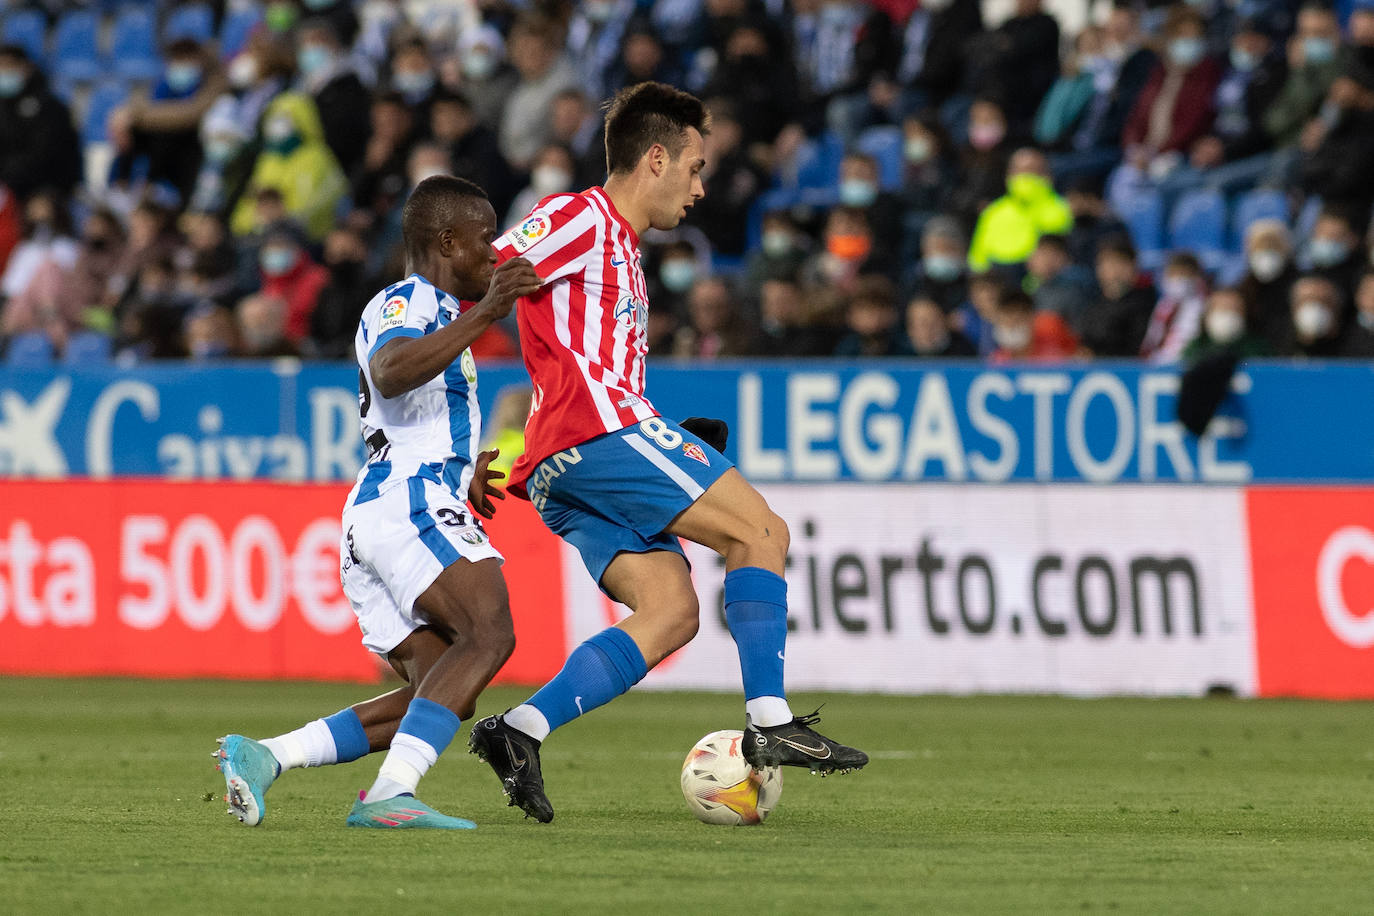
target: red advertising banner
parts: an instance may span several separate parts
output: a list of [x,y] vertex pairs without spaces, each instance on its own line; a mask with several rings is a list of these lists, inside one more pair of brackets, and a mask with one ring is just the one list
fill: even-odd
[[1263,696],[1297,696],[1321,698],[1374,698],[1374,488],[1259,487],[1247,490],[1248,524],[1253,580],[1258,693]]
[[[355,617],[338,584],[339,514],[348,489],[337,485],[122,480],[116,481],[7,482],[0,486],[0,673],[378,680],[378,660],[360,646]],[[530,507],[511,500],[491,529],[496,545],[505,552],[519,647],[500,678],[535,683],[556,671],[564,656],[561,586],[557,545]]]

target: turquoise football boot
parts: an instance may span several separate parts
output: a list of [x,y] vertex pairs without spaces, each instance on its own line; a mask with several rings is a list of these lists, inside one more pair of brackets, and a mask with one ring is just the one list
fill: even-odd
[[225,800],[229,806],[228,813],[234,815],[247,826],[257,826],[265,815],[264,794],[280,773],[280,767],[271,751],[260,742],[234,733],[218,739],[220,748],[212,754],[216,761],[216,767],[224,776],[227,789]]
[[370,803],[365,801],[365,792],[361,792],[345,822],[351,827],[394,829],[427,828],[432,829],[465,830],[477,828],[472,821],[442,814],[412,796],[403,795]]

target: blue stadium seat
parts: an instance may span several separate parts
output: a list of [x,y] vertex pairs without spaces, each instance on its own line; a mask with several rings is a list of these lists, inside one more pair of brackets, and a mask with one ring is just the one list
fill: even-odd
[[107,335],[91,331],[84,331],[74,334],[68,339],[62,355],[62,364],[69,366],[91,366],[109,362],[112,351],[111,339]]
[[169,12],[163,31],[164,45],[179,39],[188,38],[203,43],[210,41],[214,36],[214,16],[210,7],[204,3],[194,2],[179,6]]
[[1243,249],[1245,232],[1256,220],[1274,218],[1287,223],[1290,217],[1287,195],[1283,192],[1275,189],[1256,189],[1240,195],[1233,208],[1231,250],[1239,252]]
[[796,178],[796,188],[812,188],[832,186],[838,182],[839,167],[843,154],[843,142],[831,132],[826,132],[816,139],[806,141],[798,153],[798,166]]
[[1170,247],[1176,250],[1188,250],[1210,267],[1215,267],[1225,249],[1227,213],[1226,202],[1220,192],[1210,189],[1199,189],[1182,194],[1175,204],[1169,219]]
[[1125,224],[1136,248],[1142,252],[1157,252],[1164,248],[1164,223],[1165,211],[1163,198],[1156,189],[1145,187],[1138,187],[1122,193],[1113,203],[1119,216]]
[[155,13],[150,7],[128,6],[120,10],[114,22],[109,52],[109,58],[115,73],[124,79],[139,81],[151,81],[160,74],[162,67],[157,49]]
[[259,6],[255,5],[226,12],[219,36],[220,52],[223,59],[227,60],[237,55],[247,42],[254,29],[262,22],[263,14]]
[[103,74],[104,68],[99,58],[99,18],[94,11],[77,9],[66,13],[59,19],[54,28],[53,53],[50,71],[57,81],[65,83],[82,83],[95,81]]
[[41,332],[27,332],[13,335],[4,354],[8,365],[14,368],[47,368],[53,363],[53,346],[47,335]]
[[17,45],[24,48],[32,60],[42,65],[46,60],[46,43],[47,23],[43,13],[33,9],[20,9],[6,15],[0,28],[0,40],[5,44]]
[[879,165],[881,187],[885,190],[893,190],[899,188],[902,183],[904,135],[900,127],[889,125],[870,127],[862,132],[857,139],[856,147],[859,151],[874,157]]
[[94,87],[88,99],[81,134],[83,144],[102,142],[107,139],[106,124],[110,114],[128,98],[129,90],[124,83],[117,81],[105,81]]

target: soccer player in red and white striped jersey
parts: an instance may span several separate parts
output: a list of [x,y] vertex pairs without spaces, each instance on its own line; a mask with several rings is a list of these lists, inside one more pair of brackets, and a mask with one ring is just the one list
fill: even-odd
[[475,723],[469,745],[492,765],[512,803],[540,821],[551,821],[554,811],[543,789],[538,750],[549,732],[625,692],[662,659],[692,639],[699,625],[699,606],[679,537],[713,548],[725,558],[725,617],[738,649],[746,701],[745,758],[755,767],[794,765],[825,773],[864,767],[868,755],[814,732],[815,716],[794,716],[784,696],[783,679],[787,622],[785,566],[789,537],[786,525],[719,451],[690,430],[659,416],[644,394],[648,306],[638,244],[647,228],[672,229],[705,192],[701,177],[709,116],[699,99],[660,83],[643,83],[620,91],[608,107],[605,127],[608,179],[603,187],[548,198],[496,243],[498,258],[525,257],[545,282],[517,304],[522,353],[535,390],[526,430],[527,450],[512,469],[512,490],[531,499],[546,525],[574,546],[603,590],[632,609],[631,616],[577,646],[558,675],[520,706]]

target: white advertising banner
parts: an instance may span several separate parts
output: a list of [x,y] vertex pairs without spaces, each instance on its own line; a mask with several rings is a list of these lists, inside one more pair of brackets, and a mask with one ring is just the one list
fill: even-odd
[[[763,486],[764,495],[791,527],[787,685],[794,690],[830,689],[893,692],[1051,692],[1071,694],[1196,695],[1220,686],[1246,696],[1255,694],[1254,628],[1243,490],[1227,487],[1013,485],[988,487],[851,485],[843,487]],[[649,674],[645,686],[734,690],[740,685],[737,655],[720,610],[723,568],[713,552],[688,544],[703,612],[698,638]],[[617,620],[625,612],[598,592],[573,550],[563,547],[569,645]]]

